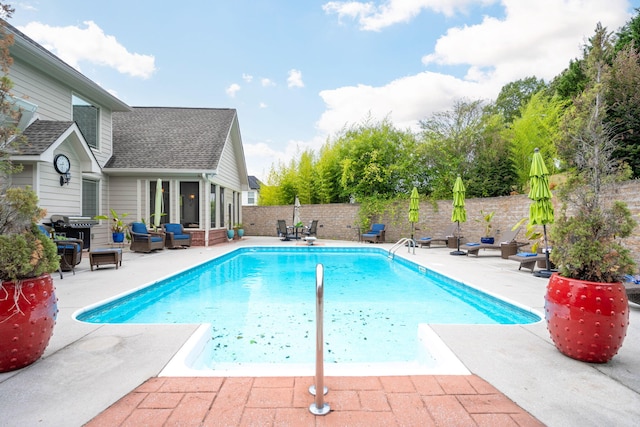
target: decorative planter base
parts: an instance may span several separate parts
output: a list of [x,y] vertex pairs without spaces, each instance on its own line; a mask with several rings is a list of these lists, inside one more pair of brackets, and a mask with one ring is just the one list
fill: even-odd
[[569,357],[586,362],[599,363],[606,363],[618,352],[624,340],[629,323],[628,302],[624,286],[620,283],[597,283],[565,278],[554,273],[549,280],[545,297],[545,315],[549,332],[554,343],[560,352]]
[[54,291],[53,280],[48,273],[39,277],[22,281],[18,302],[19,311],[16,307],[14,297],[16,288],[13,282],[3,282],[2,287],[7,293],[8,298],[4,298],[6,292],[0,291],[0,358],[0,372],[6,372],[22,368],[38,360],[44,352],[52,335],[58,310],[57,305],[57,299]]

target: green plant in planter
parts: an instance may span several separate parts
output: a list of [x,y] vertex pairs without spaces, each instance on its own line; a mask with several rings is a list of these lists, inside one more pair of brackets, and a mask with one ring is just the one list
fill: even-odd
[[118,214],[114,209],[110,209],[111,216],[103,215],[99,215],[94,217],[94,219],[99,220],[110,220],[110,227],[112,232],[117,233],[124,233],[128,228],[126,224],[123,220],[130,214],[126,213]]
[[52,335],[58,311],[54,285],[50,273],[59,268],[59,257],[56,244],[38,229],[37,221],[43,218],[46,212],[37,206],[38,200],[36,194],[28,188],[12,188],[0,193],[0,344],[0,372],[7,372],[22,368],[38,360],[44,352]]
[[587,74],[593,79],[590,87],[575,101],[571,119],[566,125],[569,137],[557,147],[574,171],[558,192],[558,197],[562,203],[560,212],[551,229],[553,244],[550,258],[560,271],[550,277],[545,298],[545,316],[551,337],[559,351],[568,356],[579,360],[596,363],[606,363],[617,353],[623,342],[629,322],[628,303],[624,286],[620,283],[624,275],[633,272],[634,264],[629,252],[620,241],[631,234],[637,224],[625,204],[615,200],[615,183],[629,177],[628,169],[612,156],[618,145],[618,139],[613,129],[605,124],[602,117],[606,112],[602,95],[607,73],[606,53],[608,45],[606,31],[599,27],[591,41],[594,45],[589,51]]
[[492,237],[492,223],[491,223],[495,213],[496,212],[484,213],[481,209],[480,214],[483,217],[480,219],[476,219],[476,221],[480,222],[484,222],[484,232],[483,237]]

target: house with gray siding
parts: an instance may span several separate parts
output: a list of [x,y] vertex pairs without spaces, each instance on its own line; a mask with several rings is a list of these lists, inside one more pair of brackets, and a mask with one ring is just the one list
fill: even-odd
[[[95,215],[109,214],[110,209],[129,214],[126,220],[151,222],[155,206],[155,192],[160,179],[163,196],[161,222],[181,223],[194,234],[194,245],[207,245],[226,240],[226,229],[242,221],[241,194],[248,189],[247,173],[236,109],[205,108],[131,107],[113,95],[6,22],[6,33],[14,35],[15,43],[9,48],[13,61],[8,76],[13,82],[12,96],[15,107],[21,114],[18,125],[27,142],[11,160],[23,165],[23,171],[10,177],[14,186],[31,186],[39,197],[40,205],[48,211],[45,224],[53,214],[91,220]],[[102,221],[90,227],[90,246],[107,245],[112,241],[108,221]]]

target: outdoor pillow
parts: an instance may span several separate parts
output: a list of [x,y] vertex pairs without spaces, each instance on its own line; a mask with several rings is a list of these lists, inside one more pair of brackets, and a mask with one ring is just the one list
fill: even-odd
[[170,223],[172,224],[165,224],[165,228],[166,232],[174,233],[174,235],[178,234],[182,234],[182,227],[180,224],[176,224]]
[[135,222],[133,223],[132,224],[132,232],[142,234],[149,234],[147,230],[147,228],[145,224],[140,222]]
[[525,252],[521,252],[516,255],[524,257],[530,257],[535,256],[538,254],[534,253]]

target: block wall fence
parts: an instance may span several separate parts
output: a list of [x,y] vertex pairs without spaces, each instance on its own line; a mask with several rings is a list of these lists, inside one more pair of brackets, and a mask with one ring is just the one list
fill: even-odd
[[[494,235],[499,236],[523,218],[528,217],[531,200],[525,194],[488,198],[466,199],[467,222],[461,224],[461,233],[467,241],[478,241],[484,230],[484,222],[479,211],[495,213],[492,223]],[[359,203],[352,204],[331,204],[301,205],[300,210],[301,221],[306,225],[313,219],[319,220],[317,239],[357,241],[360,232],[357,226]],[[289,226],[293,224],[293,205],[284,206],[243,206],[242,210],[243,224],[246,236],[276,236],[276,221],[283,218]],[[436,235],[451,223],[452,200],[442,200],[435,202],[420,200],[419,221],[416,225],[415,237]],[[410,224],[408,220],[408,201],[395,203],[385,216],[373,220],[386,225],[386,242],[397,242],[401,237],[410,237]],[[640,180],[623,182],[603,193],[610,198],[625,201],[635,218],[640,223]],[[624,242],[631,251],[636,262],[640,267],[640,224]],[[553,201],[557,216],[559,212],[559,200],[554,196]],[[525,237],[522,231],[518,240],[524,241]]]

